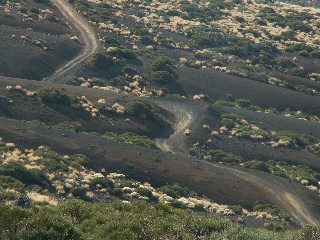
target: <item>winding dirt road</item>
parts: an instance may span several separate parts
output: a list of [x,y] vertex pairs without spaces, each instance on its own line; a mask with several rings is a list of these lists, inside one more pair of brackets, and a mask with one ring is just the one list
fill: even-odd
[[66,78],[70,77],[71,73],[77,70],[77,68],[81,65],[89,58],[98,51],[99,47],[99,41],[94,30],[86,20],[78,14],[71,4],[70,4],[65,0],[50,0],[59,10],[63,15],[70,25],[78,30],[80,35],[80,39],[83,41],[84,47],[81,53],[73,59],[65,64],[55,71],[53,75],[47,78],[43,79],[43,81],[61,83],[65,82]]
[[[270,177],[270,174],[260,173],[253,173],[243,170],[211,163],[206,162],[206,163],[229,172],[236,174],[237,176],[258,186],[272,196],[276,204],[282,209],[291,215],[295,222],[302,225],[307,224],[314,224],[319,222],[313,215],[312,211],[308,207],[289,184],[280,183]],[[44,79],[44,81],[53,82],[64,82],[64,78],[74,71],[90,57],[93,53],[97,52],[99,46],[99,42],[93,29],[86,20],[82,18],[70,4],[63,0],[50,0],[56,5],[68,22],[78,30],[84,45],[83,51],[76,57],[60,68],[50,77]],[[176,121],[174,128],[175,132],[167,139],[157,139],[156,142],[159,147],[164,151],[175,153],[183,153],[182,144],[179,140],[185,130],[186,129],[191,127],[201,114],[203,110],[199,107],[194,106],[190,106],[186,104],[171,101],[153,100],[157,104],[175,115]]]
[[[319,223],[319,220],[314,217],[312,209],[304,203],[303,199],[301,198],[289,183],[279,182],[270,175],[262,172],[258,172],[248,171],[231,167],[224,165],[216,164],[201,160],[212,166],[234,174],[240,178],[253,184],[264,190],[273,199],[275,204],[288,214],[292,216],[293,221],[297,224],[302,225]],[[192,127],[193,123],[196,122],[203,113],[203,108],[193,106],[189,106],[185,104],[172,102],[173,101],[153,101],[166,110],[174,114],[177,122],[173,125],[175,132],[167,139],[157,139],[156,142],[157,146],[162,150],[171,152],[175,154],[183,153],[181,142],[176,142],[181,140],[181,135],[183,135],[185,130]]]

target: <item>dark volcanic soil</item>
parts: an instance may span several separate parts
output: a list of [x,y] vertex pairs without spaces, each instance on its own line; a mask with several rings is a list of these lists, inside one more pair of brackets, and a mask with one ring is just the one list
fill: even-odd
[[[49,129],[24,123],[14,120],[10,120],[1,118],[0,125],[0,131],[4,140],[17,142],[20,147],[36,147],[40,145],[46,145],[51,147],[56,151],[68,153],[81,153],[85,154],[91,158],[94,169],[98,170],[104,167],[111,171],[118,171],[127,175],[131,178],[149,182],[156,186],[168,184],[179,183],[201,194],[206,196],[219,203],[225,203],[239,205],[249,208],[258,200],[262,200],[274,203],[283,207],[287,213],[291,213],[293,204],[297,201],[301,204],[299,198],[303,195],[304,203],[303,208],[313,209],[314,216],[306,216],[320,221],[319,213],[320,205],[319,201],[315,201],[318,197],[316,193],[307,190],[301,185],[271,175],[253,171],[248,171],[233,169],[224,166],[220,166],[185,156],[171,154],[159,151],[122,143],[117,143],[107,140],[85,135],[53,129]],[[266,191],[270,185],[274,188],[285,189],[283,193],[279,192],[277,193]],[[287,195],[294,200],[284,203],[280,201],[282,193]],[[67,134],[67,137],[63,137],[62,134]],[[305,222],[304,218],[298,221]],[[260,178],[255,178],[256,174]]]
[[[0,75],[35,80],[39,80],[50,75],[60,66],[78,54],[82,47],[79,43],[68,39],[76,34],[63,22],[59,20],[61,16],[59,12],[51,5],[41,5],[30,2],[25,6],[31,9],[32,7],[44,9],[50,9],[58,18],[58,22],[52,22],[35,20],[31,21],[23,21],[22,17],[15,8],[9,14],[4,12],[0,7],[0,30],[1,34],[0,57]],[[36,40],[40,40],[46,44],[41,46],[35,44]],[[26,41],[23,37],[27,37]],[[48,48],[46,51],[44,46]]]

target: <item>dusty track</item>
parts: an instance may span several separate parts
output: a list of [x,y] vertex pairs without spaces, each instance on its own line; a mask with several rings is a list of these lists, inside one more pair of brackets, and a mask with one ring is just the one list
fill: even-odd
[[159,148],[164,151],[171,152],[177,152],[182,151],[183,146],[178,146],[182,143],[176,138],[183,134],[186,129],[191,125],[196,117],[192,106],[189,106],[185,104],[176,102],[168,101],[154,101],[157,105],[165,109],[170,109],[170,112],[174,114],[175,118],[175,122],[173,126],[175,132],[167,139],[159,138],[155,140]]
[[[275,202],[280,207],[292,216],[295,222],[299,224],[314,224],[319,222],[314,216],[311,206],[308,206],[295,191],[294,187],[288,184],[284,184],[284,181],[278,182],[277,179],[267,174],[256,172],[250,172],[232,167],[213,164],[201,160],[201,165],[207,166],[210,165],[225,172],[233,174],[259,188]],[[58,8],[62,13],[66,19],[72,25],[80,31],[81,39],[84,44],[84,49],[78,56],[57,70],[51,77],[44,79],[44,81],[51,82],[64,82],[66,78],[90,57],[94,53],[99,49],[99,42],[94,31],[87,21],[80,16],[78,14],[70,4],[63,0],[51,0]],[[163,151],[182,152],[183,148],[183,144],[180,140],[183,135],[184,130],[190,127],[201,115],[204,108],[188,105],[184,103],[160,100],[155,102],[160,106],[173,113],[176,118],[176,124],[174,125],[175,133],[170,136],[169,139],[158,139],[157,144]],[[33,139],[39,138],[38,132]],[[49,137],[45,133],[42,137]],[[61,135],[57,139],[61,140]]]
[[99,49],[99,42],[97,38],[96,34],[94,30],[86,20],[80,16],[77,12],[67,1],[63,0],[51,0],[52,3],[58,8],[70,25],[76,28],[79,32],[84,45],[82,52],[76,57],[64,65],[59,68],[53,75],[47,78],[43,79],[43,81],[61,83],[65,82],[68,77],[70,77],[71,73],[74,71],[82,64],[93,54]]
[[[264,173],[250,173],[244,170],[234,168],[211,163],[207,163],[219,169],[221,169],[234,174],[240,178],[251,183],[256,186],[262,189],[266,194],[270,196],[274,203],[287,213],[291,215],[295,223],[300,225],[311,224],[316,224],[320,222],[317,219],[313,217],[313,211],[304,202],[294,189],[289,185],[281,183]],[[174,128],[175,132],[167,139],[157,139],[156,143],[160,149],[174,153],[178,153],[183,151],[183,145],[179,142],[184,134],[185,129],[191,128],[194,122],[202,116],[204,109],[198,106],[190,106],[186,104],[162,101],[158,101],[157,104],[175,115],[176,121]]]

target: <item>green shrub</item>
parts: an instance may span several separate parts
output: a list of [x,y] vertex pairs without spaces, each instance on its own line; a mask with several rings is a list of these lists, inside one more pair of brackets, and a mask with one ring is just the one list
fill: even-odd
[[34,156],[42,157],[46,159],[51,159],[59,162],[63,162],[64,160],[63,156],[62,156],[56,152],[51,150],[47,147],[43,147],[43,148],[35,150],[34,152]]
[[190,154],[192,156],[201,157],[207,154],[208,153],[204,150],[198,147],[193,147],[188,149],[188,154]]
[[28,123],[39,126],[45,126],[47,125],[43,122],[38,120],[30,120],[32,121],[27,121]]
[[168,123],[164,117],[164,116],[156,112],[152,107],[149,102],[145,100],[144,100],[139,99],[128,102],[125,106],[125,112],[129,115],[135,116],[139,118],[143,118],[148,119],[153,121],[157,124],[161,126],[166,126],[169,124]]
[[250,160],[252,161],[248,161],[243,164],[243,167],[251,169],[253,169],[265,172],[270,173],[270,170],[266,163],[262,161],[256,160]]
[[23,183],[28,184],[34,184],[42,186],[48,186],[52,183],[50,181],[42,171],[33,169],[28,169],[21,165],[19,164],[13,163],[11,164],[7,164],[0,166],[0,175],[6,176],[10,176],[15,179]]
[[41,164],[45,166],[48,171],[59,172],[59,171],[68,172],[69,170],[68,165],[69,165],[67,160],[61,155],[54,151],[51,151],[49,148],[45,147],[44,148],[35,150],[33,155],[44,158],[43,160],[40,160]]
[[224,126],[228,129],[230,130],[235,127],[236,124],[240,121],[240,117],[239,116],[235,114],[228,113],[226,114],[222,114],[221,117],[221,122],[222,126]]
[[151,190],[143,187],[138,187],[140,188],[136,188],[136,192],[140,194],[141,196],[148,197],[150,201],[156,201],[159,199],[155,196],[153,196],[153,194]]
[[108,53],[112,56],[113,56],[121,58],[132,59],[136,58],[136,57],[135,53],[131,50],[125,47],[115,47],[109,52]]
[[173,200],[170,204],[170,206],[174,207],[172,208],[186,209],[187,208],[186,204],[182,202],[177,200]]
[[114,182],[111,180],[106,178],[96,177],[98,178],[94,178],[90,180],[90,185],[91,187],[95,187],[99,184],[100,185],[104,188],[108,188],[113,189],[115,186]]
[[77,103],[80,101],[75,97],[70,96],[64,92],[64,91],[53,88],[43,88],[39,90],[36,93],[42,100],[43,101],[47,103],[60,104],[71,105],[69,104]]
[[156,149],[157,147],[154,141],[153,141],[149,138],[145,136],[139,135],[134,133],[128,132],[121,134],[113,133],[111,132],[100,136],[104,138],[108,138],[119,142],[126,142],[137,145],[147,147]]
[[153,80],[159,83],[163,84],[167,84],[174,80],[175,78],[170,72],[166,71],[155,71],[151,73],[151,77],[152,79]]
[[10,176],[0,176],[0,188],[4,189],[8,189],[8,188],[16,190],[16,191],[23,192],[24,184],[21,182]]
[[67,122],[63,122],[52,127],[59,129],[62,129],[70,131],[79,132],[82,126],[79,122],[73,122],[65,121]]
[[265,227],[267,229],[271,231],[279,232],[283,231],[287,229],[287,224],[285,223],[277,223],[272,222],[268,223]]
[[197,194],[194,192],[189,190],[189,189],[178,184],[173,184],[175,185],[168,185],[158,188],[157,190],[164,193],[173,198],[188,197],[197,197]]
[[238,105],[234,102],[229,101],[225,100],[218,100],[214,102],[214,105],[219,106],[233,107],[237,107]]
[[112,190],[112,194],[117,197],[119,198],[123,198],[124,196],[124,194],[121,188],[115,188]]
[[211,156],[210,161],[219,162],[234,163],[238,163],[243,162],[243,159],[239,156],[237,156],[231,153],[226,152],[222,150],[211,150],[207,153]]
[[262,212],[265,211],[269,213],[274,216],[278,216],[286,220],[290,220],[290,216],[282,212],[278,207],[274,205],[269,203],[266,203],[259,201],[257,202],[256,202],[253,208],[254,211],[258,211]]
[[76,155],[72,155],[70,158],[70,160],[77,164],[78,164],[84,167],[88,167],[90,163],[90,162],[89,158],[82,154],[74,154]]
[[76,187],[72,189],[70,190],[72,191],[70,191],[73,196],[77,198],[84,199],[88,198],[87,197],[86,194],[87,192],[85,188],[80,187]]
[[102,70],[107,70],[109,67],[113,62],[111,58],[104,55],[105,54],[99,53],[97,53],[93,55],[92,59],[92,63],[95,68]]
[[237,205],[231,205],[233,206],[229,206],[229,207],[234,213],[239,215],[243,214],[243,210],[241,206]]
[[140,40],[142,44],[147,45],[157,45],[157,42],[153,40],[154,39],[149,36],[142,36]]
[[252,106],[252,104],[250,100],[242,99],[237,99],[235,102],[236,104],[242,108],[247,108],[251,106]]
[[156,62],[153,62],[151,68],[152,66],[152,71],[156,72],[157,71],[162,71],[167,72],[173,74],[175,72],[174,68],[173,63],[169,58],[165,57],[159,57],[159,58],[154,61]]
[[288,146],[294,148],[304,148],[311,144],[316,142],[317,139],[314,137],[309,135],[303,134],[299,134],[288,131],[282,131],[284,132],[279,132],[274,136],[272,137],[276,140],[280,139],[286,141],[288,141]]

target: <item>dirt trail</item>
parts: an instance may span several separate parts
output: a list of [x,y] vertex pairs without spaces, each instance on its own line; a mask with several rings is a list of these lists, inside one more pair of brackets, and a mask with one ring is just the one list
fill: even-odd
[[175,117],[175,122],[173,126],[174,132],[174,133],[170,135],[168,139],[159,138],[155,140],[155,141],[157,145],[161,150],[174,153],[177,152],[181,152],[182,150],[181,142],[178,142],[177,136],[178,137],[183,134],[186,129],[193,123],[196,117],[193,110],[193,106],[189,106],[185,104],[176,102],[168,101],[163,101],[155,100],[157,101],[152,101],[154,102],[159,106],[165,108],[163,109],[167,109],[169,108],[171,113],[173,113]]
[[[209,163],[213,166],[235,174],[239,177],[263,189],[268,193],[279,207],[291,215],[296,223],[301,225],[308,224],[314,224],[319,222],[313,217],[312,212],[289,184],[279,183],[268,175],[261,173],[253,173],[247,171],[226,166],[222,166],[217,164]],[[51,0],[58,8],[62,13],[66,19],[72,25],[79,30],[83,42],[85,46],[82,52],[75,58],[57,70],[51,77],[44,79],[44,81],[53,82],[63,82],[67,76],[89,58],[94,53],[99,49],[99,42],[94,31],[87,21],[80,16],[70,4],[63,0]],[[183,143],[180,141],[184,131],[192,126],[193,123],[197,121],[201,115],[203,110],[201,107],[193,106],[182,102],[178,102],[154,100],[158,105],[171,112],[175,115],[176,121],[174,128],[175,132],[167,139],[157,139],[156,142],[159,147],[164,151],[169,151],[175,153],[182,152],[183,148]]]
[[61,67],[51,76],[47,78],[43,79],[43,81],[51,82],[64,83],[66,78],[70,77],[70,74],[75,70],[82,64],[93,54],[98,51],[99,47],[99,41],[94,30],[86,20],[78,14],[71,4],[70,4],[65,0],[51,0],[52,3],[58,8],[70,25],[74,27],[79,31],[82,42],[83,40],[84,47],[81,53],[76,57]]
[[[298,195],[290,184],[281,183],[271,177],[270,174],[256,172],[252,171],[252,172],[223,165],[205,162],[217,168],[219,168],[232,173],[264,190],[270,197],[276,205],[284,211],[292,216],[294,222],[299,225],[316,224],[320,222],[313,216],[312,211]],[[174,103],[170,101],[158,101],[157,104],[168,111],[172,112],[175,116],[176,120],[174,127],[175,132],[167,139],[157,139],[156,143],[160,149],[174,153],[181,153],[184,151],[180,141],[185,129],[191,128],[193,123],[197,121],[202,114],[201,108],[180,103]]]

